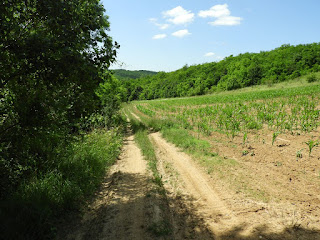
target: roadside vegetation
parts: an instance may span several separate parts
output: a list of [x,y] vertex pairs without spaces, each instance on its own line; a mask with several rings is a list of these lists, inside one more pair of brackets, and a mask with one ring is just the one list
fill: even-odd
[[120,150],[123,134],[122,120],[118,116],[121,100],[121,87],[118,80],[114,79],[107,70],[110,64],[115,61],[118,45],[106,34],[109,27],[108,17],[104,15],[104,9],[99,1],[12,1],[6,0],[1,3],[0,20],[0,52],[1,58],[0,101],[0,203],[1,239],[46,239],[54,237],[56,221],[67,211],[77,209],[99,184],[106,170],[116,159]]

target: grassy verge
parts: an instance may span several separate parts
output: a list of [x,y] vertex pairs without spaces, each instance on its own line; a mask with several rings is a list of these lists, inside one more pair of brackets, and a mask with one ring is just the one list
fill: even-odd
[[209,173],[216,169],[220,166],[228,166],[235,165],[238,163],[232,159],[226,159],[218,155],[218,153],[213,152],[211,146],[209,142],[205,140],[199,139],[190,134],[188,130],[180,128],[176,128],[174,127],[170,128],[165,127],[161,131],[164,137],[170,142],[181,148],[204,166],[205,166]]
[[37,173],[31,181],[25,182],[21,185],[16,193],[8,199],[1,202],[0,214],[1,228],[1,234],[4,239],[49,239],[53,237],[55,232],[55,223],[66,211],[77,208],[86,197],[94,192],[96,188],[101,182],[107,168],[113,164],[120,152],[120,148],[122,144],[122,135],[118,129],[114,129],[109,131],[97,130],[85,135],[83,139],[77,141],[61,150],[63,153],[52,171],[44,173]]
[[[158,171],[157,166],[157,162],[158,162],[153,144],[152,143],[149,138],[149,130],[148,126],[136,119],[131,113],[132,109],[125,109],[124,111],[126,116],[130,119],[131,126],[135,135],[135,140],[141,150],[143,155],[145,159],[148,163],[148,166],[152,173],[153,177],[153,182],[156,187],[154,193],[150,193],[150,198],[153,194],[157,200],[154,202],[161,201],[157,203],[161,205],[161,209],[167,209],[162,211],[168,211],[168,201],[165,190],[163,184],[161,176]],[[167,213],[159,220],[150,223],[148,229],[153,235],[157,237],[166,236],[170,236],[172,232],[172,227]]]
[[154,149],[153,145],[150,140],[148,136],[149,132],[148,127],[131,115],[130,111],[127,111],[126,114],[129,117],[130,121],[133,131],[135,134],[135,141],[136,141],[144,156],[148,163],[148,165],[153,174],[154,182],[160,187],[162,187],[162,183],[161,178],[157,169],[157,158]]

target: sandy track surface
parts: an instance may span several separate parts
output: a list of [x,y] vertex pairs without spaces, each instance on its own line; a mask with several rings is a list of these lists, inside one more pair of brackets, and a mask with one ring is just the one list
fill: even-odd
[[[161,163],[159,169],[162,175],[166,176],[167,174],[165,170],[170,165],[172,166],[172,170],[176,171],[179,177],[176,183],[180,185],[179,188],[175,189],[170,185],[166,185],[166,188],[181,194],[187,199],[193,199],[193,205],[196,209],[195,213],[205,219],[207,224],[212,232],[216,234],[221,231],[221,226],[226,225],[231,226],[236,219],[232,212],[220,198],[213,186],[210,186],[208,177],[199,169],[188,155],[180,151],[173,145],[167,142],[161,137],[160,133],[152,133],[151,137],[157,149],[158,158]],[[168,164],[165,168],[164,164]],[[166,178],[169,180],[170,176]]]
[[92,240],[97,239],[114,239],[121,240],[134,239],[138,240],[145,239],[154,239],[153,232],[148,229],[153,222],[161,221],[160,201],[150,194],[153,188],[151,180],[151,176],[147,168],[147,163],[143,158],[140,150],[134,141],[134,136],[132,135],[126,139],[122,154],[116,164],[110,170],[101,189],[93,201],[85,211],[84,216],[76,222],[69,224],[72,226],[66,226],[67,230],[62,231],[59,235],[58,239],[70,239],[81,240],[88,239]]

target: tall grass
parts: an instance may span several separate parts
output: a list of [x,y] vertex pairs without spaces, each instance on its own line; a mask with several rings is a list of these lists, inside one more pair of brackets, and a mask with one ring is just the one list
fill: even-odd
[[84,136],[83,138],[60,150],[62,152],[57,160],[57,165],[51,168],[51,171],[44,173],[35,173],[32,180],[21,184],[17,192],[10,197],[0,203],[1,239],[49,239],[53,237],[55,232],[55,222],[68,210],[77,208],[82,201],[89,195],[93,193],[103,177],[107,168],[113,164],[120,152],[120,148],[122,144],[122,135],[118,129],[114,129],[109,131],[99,130],[94,131]]

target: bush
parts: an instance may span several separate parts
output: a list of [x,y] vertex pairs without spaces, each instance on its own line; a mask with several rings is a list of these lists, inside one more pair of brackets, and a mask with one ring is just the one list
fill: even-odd
[[307,82],[310,83],[315,82],[319,80],[315,74],[313,74],[315,73],[311,74],[308,76],[307,77]]

